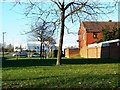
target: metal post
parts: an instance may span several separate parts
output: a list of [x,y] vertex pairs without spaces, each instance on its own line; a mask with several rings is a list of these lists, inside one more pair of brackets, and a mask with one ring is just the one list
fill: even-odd
[[42,56],[43,54],[43,60],[44,58],[44,54],[45,56],[44,49],[44,42],[43,44],[43,52]]
[[7,32],[3,32],[3,41],[2,52],[2,60],[4,60],[4,34]]

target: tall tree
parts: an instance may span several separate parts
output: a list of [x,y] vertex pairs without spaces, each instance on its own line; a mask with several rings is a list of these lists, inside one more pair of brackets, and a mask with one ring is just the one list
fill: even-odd
[[[45,18],[43,19],[48,20],[55,23],[59,28],[60,26],[60,36],[58,50],[57,60],[56,65],[60,65],[61,63],[61,59],[62,49],[64,33],[66,26],[67,28],[66,23],[68,21],[72,21],[73,24],[76,21],[85,20],[83,19],[88,20],[94,19],[101,16],[99,15],[102,14],[108,14],[112,12],[114,7],[116,6],[116,1],[114,0],[113,1],[111,6],[110,3],[106,4],[107,3],[100,3],[103,1],[99,0],[47,0],[47,2],[43,1],[44,0],[39,0],[39,2],[34,2],[33,0],[29,0],[29,4],[27,8],[27,11],[25,13],[26,16],[31,15],[31,14],[35,16],[35,15],[39,18],[37,19]],[[45,3],[45,6],[43,6],[43,3]],[[54,5],[49,5],[52,3]],[[34,12],[33,10],[34,8]],[[48,2],[49,1],[51,2]]]

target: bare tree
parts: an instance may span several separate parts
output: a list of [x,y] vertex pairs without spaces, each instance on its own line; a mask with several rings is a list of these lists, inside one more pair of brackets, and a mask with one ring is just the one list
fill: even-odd
[[47,46],[48,45],[49,47],[49,44],[55,44],[56,43],[54,39],[53,40],[53,35],[55,28],[55,27],[54,23],[48,22],[47,22],[42,19],[40,22],[37,22],[33,25],[31,25],[31,31],[26,32],[26,34],[28,34],[33,37],[30,39],[32,39],[36,41],[40,41],[41,42],[40,49],[40,58],[42,54],[42,50],[45,48],[43,48],[43,44],[45,44],[45,42],[48,42]]
[[[26,10],[25,14],[26,16],[30,15],[29,16],[33,15],[33,16],[37,17],[37,20],[42,18],[43,19],[48,20],[56,24],[60,29],[60,35],[58,51],[57,60],[56,65],[60,65],[61,63],[61,59],[62,49],[64,33],[65,29],[67,29],[66,22],[68,21],[72,21],[73,24],[74,22],[79,20],[80,21],[85,19],[86,20],[90,20],[97,19],[98,16],[99,18],[101,14],[104,15],[106,15],[114,11],[115,8],[113,8],[117,5],[117,1],[113,0],[112,4],[109,3],[105,4],[107,3],[102,3],[101,0],[46,0],[51,2],[46,2],[42,0],[39,0],[39,2],[34,2],[33,0],[29,0],[29,4]],[[43,6],[43,3],[45,3],[45,6]],[[52,3],[54,5],[49,5]],[[34,8],[34,12],[33,10]]]

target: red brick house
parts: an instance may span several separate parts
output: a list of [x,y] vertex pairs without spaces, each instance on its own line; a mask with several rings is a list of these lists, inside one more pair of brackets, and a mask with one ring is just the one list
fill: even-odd
[[112,40],[117,42],[115,42],[110,41],[110,43],[106,43],[110,45],[109,46],[103,47],[102,45],[98,47],[99,46],[95,47],[97,46],[91,48],[89,47],[88,46],[97,42],[102,38],[102,30],[105,29],[109,31],[109,34],[111,34],[113,28],[117,28],[119,23],[119,25],[120,25],[120,21],[118,24],[118,22],[112,22],[111,20],[107,22],[91,22],[93,21],[87,22],[82,22],[80,23],[80,27],[78,33],[78,40],[79,48],[77,49],[66,49],[65,53],[65,57],[69,58],[73,57],[77,57],[81,56],[79,57],[90,58],[120,58],[118,54],[119,54],[120,46],[120,45],[117,45],[120,43],[119,39],[118,41],[114,40]]
[[111,32],[114,27],[118,27],[118,22],[112,22],[111,20],[107,22],[91,22],[93,21],[89,22],[81,22],[80,24],[80,28],[78,32],[78,36],[79,48],[81,48],[87,46],[89,45],[87,44],[92,44],[98,41],[102,38],[102,34],[101,31],[105,28],[109,27],[109,32]]

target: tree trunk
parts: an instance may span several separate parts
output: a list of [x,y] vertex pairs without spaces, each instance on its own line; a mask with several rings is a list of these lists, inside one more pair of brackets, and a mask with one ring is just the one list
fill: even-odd
[[42,42],[43,44],[42,40],[43,42],[42,36],[42,32],[40,36],[41,41],[40,50],[40,57],[41,59],[42,51]]
[[41,41],[40,50],[40,57],[41,59],[42,51],[42,43]]
[[57,60],[56,65],[61,65],[61,61],[62,51],[63,40],[64,34],[64,26],[65,18],[64,20],[65,15],[65,11],[63,10],[61,13],[61,27],[60,36],[58,49]]

